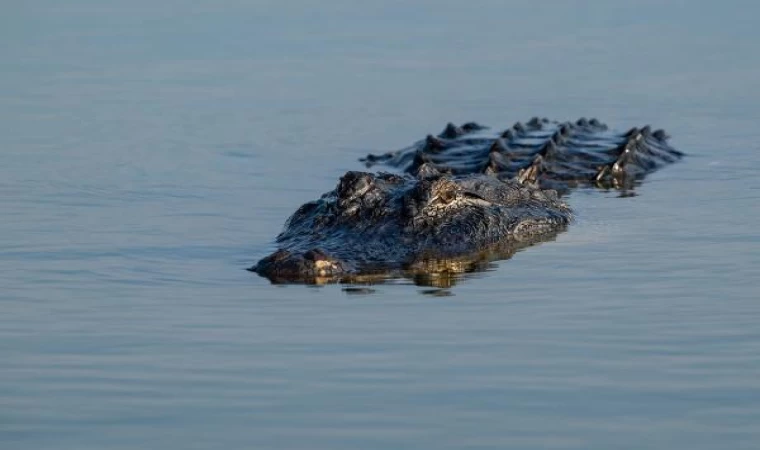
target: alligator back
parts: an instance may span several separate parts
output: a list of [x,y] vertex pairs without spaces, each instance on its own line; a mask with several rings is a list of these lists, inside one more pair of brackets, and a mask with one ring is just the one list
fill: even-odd
[[649,126],[633,128],[624,133],[611,131],[599,120],[582,118],[574,122],[559,122],[535,117],[525,123],[519,122],[499,134],[471,121],[460,126],[449,123],[438,136],[431,135],[407,148],[394,152],[376,155],[371,154],[361,160],[369,167],[380,163],[400,168],[405,172],[422,178],[444,174],[460,175],[480,173],[494,175],[501,179],[516,179],[520,182],[563,191],[576,186],[593,186],[603,188],[630,189],[646,175],[662,166],[678,160],[683,154],[667,144],[668,135],[662,130],[653,131]]

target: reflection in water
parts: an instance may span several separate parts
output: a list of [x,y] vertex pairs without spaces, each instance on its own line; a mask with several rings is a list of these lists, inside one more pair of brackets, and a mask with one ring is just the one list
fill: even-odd
[[349,295],[366,295],[376,293],[375,289],[370,288],[366,287],[351,286],[347,286],[342,289],[343,292]]
[[420,292],[421,294],[429,296],[438,297],[447,297],[452,296],[454,295],[451,290],[445,289],[429,289],[421,291]]

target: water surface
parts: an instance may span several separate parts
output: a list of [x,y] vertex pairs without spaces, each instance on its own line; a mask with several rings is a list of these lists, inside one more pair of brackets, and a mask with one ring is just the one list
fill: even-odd
[[[750,449],[760,443],[759,210],[760,112],[757,6],[751,2],[728,2],[698,7],[686,2],[447,2],[360,4],[353,2],[131,2],[122,4],[77,0],[65,4],[37,1],[7,6],[0,21],[0,372],[0,444],[7,449],[256,448],[311,449],[396,448],[629,448]],[[669,131],[673,145],[690,156],[648,178],[633,197],[619,198],[616,192],[577,191],[568,198],[579,220],[555,241],[528,249],[447,289],[414,286],[412,279],[371,286],[275,286],[243,269],[274,249],[273,238],[297,206],[334,187],[343,171],[362,168],[357,159],[367,153],[401,148],[450,122],[477,121],[500,128],[535,115],[561,120],[595,116],[619,130],[648,123]]]

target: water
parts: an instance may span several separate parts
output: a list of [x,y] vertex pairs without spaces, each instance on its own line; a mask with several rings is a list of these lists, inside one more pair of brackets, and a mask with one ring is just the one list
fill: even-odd
[[[760,108],[757,7],[754,3],[620,2],[384,2],[379,4],[288,2],[75,2],[33,1],[6,6],[0,21],[0,368],[0,443],[3,449],[262,448],[304,449],[405,448],[629,448],[750,449],[760,443],[759,212]],[[634,197],[618,198],[614,192],[577,191],[569,199],[579,219],[555,241],[528,249],[447,289],[418,288],[410,279],[363,288],[275,286],[243,269],[274,249],[273,238],[294,208],[328,190],[367,153],[401,148],[452,121],[506,126],[537,114],[561,120],[595,116],[619,129],[650,123],[671,133],[673,145],[691,156],[649,177]]]

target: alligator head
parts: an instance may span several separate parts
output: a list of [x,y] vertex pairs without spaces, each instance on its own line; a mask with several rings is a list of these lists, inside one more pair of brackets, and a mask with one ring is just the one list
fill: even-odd
[[491,252],[513,253],[516,248],[550,238],[563,229],[571,219],[571,212],[554,191],[538,189],[484,175],[446,176],[430,171],[416,178],[383,173],[348,172],[340,180],[336,188],[314,201],[304,204],[289,218],[282,233],[277,238],[279,250],[259,261],[251,270],[274,281],[312,281],[319,278],[339,279],[370,274],[417,271],[452,270],[452,265],[440,262],[456,262],[456,267],[465,267],[472,262],[495,259],[488,256]]

